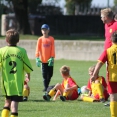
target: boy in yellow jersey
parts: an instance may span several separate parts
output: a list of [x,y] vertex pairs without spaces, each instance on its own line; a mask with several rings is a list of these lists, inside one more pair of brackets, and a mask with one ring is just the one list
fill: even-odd
[[111,38],[112,42],[113,43],[111,47],[103,51],[103,52],[99,58],[94,71],[92,76],[91,79],[92,82],[96,80],[94,79],[96,79],[100,69],[105,62],[107,62],[107,83],[108,91],[110,95],[110,107],[111,117],[117,117],[117,33],[116,31],[112,34]]
[[89,74],[90,77],[86,88],[90,91],[89,92],[87,96],[85,95],[81,95],[81,99],[84,101],[93,102],[98,102],[96,101],[101,102],[106,102],[104,101],[108,100],[109,95],[107,91],[107,84],[103,76],[101,76],[97,75],[97,77],[95,81],[93,82],[91,82],[91,79],[90,79],[93,74],[94,68],[95,70],[95,65],[90,67],[89,68],[89,72],[88,70]]
[[37,40],[36,52],[35,53],[36,59],[36,63],[37,67],[40,67],[42,64],[42,71],[43,81],[44,87],[43,91],[47,91],[47,89],[49,85],[51,79],[53,75],[54,57],[55,59],[55,50],[54,39],[51,35],[50,37],[49,34],[50,29],[48,25],[47,24],[43,24],[41,27],[42,36]]
[[11,114],[10,117],[18,117],[18,105],[23,99],[23,94],[24,76],[25,71],[27,73],[27,77],[30,81],[30,72],[33,71],[32,67],[29,60],[25,49],[18,46],[17,45],[18,41],[19,43],[19,33],[13,29],[11,29],[6,32],[6,38],[7,46],[0,48],[0,65],[2,72],[2,92],[4,96],[5,94],[5,102],[4,107],[2,111],[1,117],[9,117],[9,114],[11,110]]
[[53,100],[57,100],[56,99],[60,94],[60,98],[62,101],[71,100],[76,100],[78,98],[78,94],[77,90],[78,86],[74,80],[70,75],[70,68],[67,66],[65,65],[60,68],[60,72],[63,78],[63,80],[61,84],[59,83],[57,83],[53,89],[51,89],[49,93],[44,95],[43,97],[45,101],[46,100],[49,101],[51,97],[55,96],[54,97]]

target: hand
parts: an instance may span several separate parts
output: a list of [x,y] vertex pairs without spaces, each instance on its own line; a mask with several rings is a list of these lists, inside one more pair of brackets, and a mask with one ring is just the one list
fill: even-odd
[[94,82],[96,78],[93,76],[90,78],[90,82]]
[[54,62],[54,58],[52,56],[48,61],[48,66],[53,66]]
[[41,62],[40,58],[36,58],[36,66],[39,67],[41,66]]

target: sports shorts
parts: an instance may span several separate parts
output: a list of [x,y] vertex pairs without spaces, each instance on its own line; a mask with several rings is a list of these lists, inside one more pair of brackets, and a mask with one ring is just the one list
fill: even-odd
[[111,94],[117,93],[117,82],[108,82],[107,86],[108,88],[108,93]]
[[8,99],[12,101],[18,102],[22,102],[23,100],[23,96],[13,95],[15,96],[6,96],[6,99]]
[[77,91],[74,91],[70,97],[66,99],[69,100],[76,100],[78,97],[79,96]]

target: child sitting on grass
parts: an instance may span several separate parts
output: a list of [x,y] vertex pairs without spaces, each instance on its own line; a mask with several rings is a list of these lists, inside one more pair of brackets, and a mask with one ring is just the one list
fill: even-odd
[[[101,76],[97,75],[97,77],[95,81],[91,83],[91,82],[90,78],[88,82],[87,88],[89,91],[88,95],[87,96],[85,95],[81,95],[81,100],[91,102],[106,102],[104,101],[108,100],[109,95],[107,91],[107,85],[105,80],[103,76]],[[91,77],[95,68],[95,66],[91,66],[89,69],[89,74],[91,79]]]
[[70,68],[67,66],[65,65],[60,68],[60,72],[63,78],[63,80],[61,84],[59,83],[57,83],[53,89],[51,89],[49,93],[44,95],[44,97],[43,95],[44,100],[48,101],[54,96],[53,100],[57,100],[56,99],[60,94],[60,98],[62,101],[71,100],[76,100],[78,98],[78,94],[77,90],[78,86],[74,80],[70,75]]

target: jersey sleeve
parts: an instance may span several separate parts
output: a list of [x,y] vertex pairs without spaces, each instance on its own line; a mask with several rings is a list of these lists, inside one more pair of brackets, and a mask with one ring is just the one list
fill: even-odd
[[26,50],[24,52],[24,57],[23,62],[24,66],[23,64],[24,70],[25,72],[30,73],[32,70],[33,72],[33,69],[29,59],[27,55]]
[[52,46],[51,51],[52,49],[51,53],[51,57],[55,58],[55,49],[54,38],[52,37],[51,36],[52,40]]
[[68,83],[70,87],[75,86],[73,85],[77,85],[75,81],[74,83],[74,80],[72,78],[68,78]]
[[91,88],[91,83],[89,78],[87,85],[87,89],[89,90],[93,90]]
[[100,57],[99,57],[98,61],[104,63],[107,61],[107,50],[104,50]]
[[37,41],[36,49],[35,54],[35,56],[36,58],[40,56],[40,52],[39,54],[40,51],[41,39],[40,37]]

